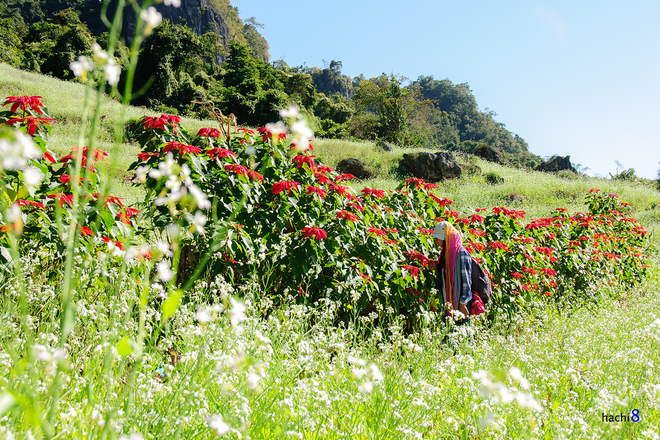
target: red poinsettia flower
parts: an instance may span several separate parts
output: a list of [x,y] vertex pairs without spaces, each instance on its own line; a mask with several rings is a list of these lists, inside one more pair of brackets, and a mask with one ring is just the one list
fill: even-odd
[[240,127],[236,130],[239,132],[246,134],[253,135],[255,134],[254,130],[244,127]]
[[485,219],[483,216],[476,214],[475,214],[468,217],[471,223],[482,223],[486,220]]
[[294,157],[293,161],[296,165],[297,168],[299,168],[306,164],[310,167],[310,169],[314,170],[315,166],[314,161],[315,156],[309,155],[296,155],[298,156]]
[[197,136],[200,137],[210,137],[219,138],[221,134],[219,130],[214,128],[202,128],[198,131]]
[[377,228],[372,227],[368,229],[368,233],[371,233],[376,235],[377,236],[386,236],[387,234],[384,230]]
[[336,217],[339,218],[344,218],[352,222],[356,222],[360,219],[354,214],[350,212],[344,210],[340,210],[339,212],[338,210]]
[[81,234],[84,236],[89,236],[93,235],[93,233],[90,227],[84,226],[82,227],[81,228]]
[[47,118],[24,117],[26,118],[12,118],[0,124],[13,125],[19,123],[25,123],[28,128],[28,135],[34,135],[39,127],[43,124],[50,125],[50,121],[55,121],[55,119]]
[[290,194],[293,190],[295,192],[300,184],[300,183],[294,181],[284,180],[274,184],[272,188],[272,194],[278,194],[285,190]]
[[438,187],[436,183],[425,183],[421,186],[426,190],[429,190],[434,189]]
[[201,148],[174,141],[167,143],[163,150],[165,152],[173,151],[177,151],[179,154],[183,155],[187,153],[191,154],[199,154],[202,152]]
[[327,193],[327,191],[322,189],[322,188],[316,186],[308,185],[306,190],[306,194],[317,194],[323,198],[324,200]]
[[303,238],[317,239],[318,240],[327,239],[327,233],[324,229],[316,227],[306,227],[304,228],[303,229]]
[[324,174],[335,171],[334,170],[334,169],[326,165],[317,165],[314,170],[316,172]]
[[425,179],[417,178],[412,177],[414,178],[409,178],[405,180],[406,187],[409,187],[410,184],[414,184],[417,189],[423,184],[424,180]]
[[236,157],[236,154],[229,150],[222,148],[213,148],[206,151],[210,158],[219,158],[232,157]]
[[315,172],[314,174],[315,178],[320,182],[318,183],[325,184],[329,182],[329,181],[328,177],[321,173]]
[[255,180],[264,181],[264,177],[261,174],[257,172],[252,170],[248,170],[247,173],[247,178],[248,176],[251,180]]
[[533,275],[537,275],[537,273],[535,269],[523,266],[522,268],[523,272],[529,273],[529,274]]
[[44,154],[44,158],[48,160],[48,161],[52,163],[56,163],[56,161],[52,155],[47,151],[45,151]]
[[514,271],[510,273],[512,274],[511,275],[516,279],[522,279],[523,275],[521,273]]
[[77,178],[73,176],[71,176],[67,174],[64,174],[59,177],[59,181],[62,183],[68,183],[73,179],[78,180],[78,184],[81,185],[83,180],[87,180],[84,178]]
[[334,180],[337,182],[341,181],[345,181],[347,180],[356,178],[357,177],[351,174],[342,174],[337,176],[336,176]]
[[224,169],[229,170],[227,171],[233,172],[239,175],[247,176],[248,170],[248,168],[242,165],[238,164],[229,164],[224,166]]
[[426,256],[416,251],[407,251],[403,253],[406,253],[409,257],[410,259],[414,261],[418,261],[420,263],[425,267],[427,266],[429,261],[430,261]]
[[45,206],[41,203],[36,201],[22,200],[17,200],[16,202],[18,206],[22,207],[27,206],[35,206],[45,210]]
[[373,189],[369,188],[363,188],[362,193],[366,196],[372,196],[378,198],[382,198],[386,196],[386,194],[384,190]]
[[59,200],[59,206],[62,207],[64,202],[66,202],[69,206],[73,207],[73,195],[71,194],[67,195],[62,193],[57,193],[59,194],[50,194],[46,196],[49,198]]
[[147,161],[149,158],[153,156],[154,157],[159,155],[159,153],[155,152],[151,153],[147,152],[140,152],[142,153],[138,153],[137,157],[141,160],[143,161]]
[[416,267],[417,266],[407,265],[408,264],[400,266],[404,269],[409,271],[412,277],[418,279],[419,277],[420,268]]
[[505,244],[501,242],[497,241],[494,241],[489,243],[489,244],[493,249],[497,249],[508,250],[508,246]]
[[43,99],[42,96],[24,96],[26,95],[16,97],[12,96],[8,97],[3,105],[5,106],[12,104],[10,111],[15,113],[19,108],[24,112],[29,108],[39,114],[43,114],[42,108],[44,107],[40,100]]
[[335,192],[339,192],[341,195],[346,196],[349,194],[349,188],[344,186],[340,186],[333,183],[329,183],[328,188],[329,190]]
[[347,206],[357,210],[363,213],[365,208],[361,205],[357,203],[354,203],[350,202],[352,203],[347,203]]

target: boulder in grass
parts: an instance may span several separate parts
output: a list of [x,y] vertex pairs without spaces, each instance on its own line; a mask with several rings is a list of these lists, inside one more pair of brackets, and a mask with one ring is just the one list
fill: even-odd
[[547,161],[540,164],[534,169],[537,171],[541,171],[548,172],[557,173],[561,171],[569,171],[577,174],[577,170],[571,165],[570,156],[560,157],[562,156],[555,156]]
[[336,168],[339,173],[344,174],[350,174],[354,175],[357,179],[368,179],[373,177],[373,175],[370,171],[366,169],[365,165],[358,159],[354,158],[346,158],[348,159],[343,159],[338,163]]
[[470,153],[487,161],[499,164],[503,164],[507,162],[504,156],[501,151],[487,144],[481,144]]
[[462,173],[462,169],[451,152],[439,152],[435,153],[419,152],[421,153],[404,154],[401,163],[414,177],[421,178],[430,182],[435,182],[448,179],[460,178]]
[[379,141],[376,145],[376,146],[384,151],[389,152],[393,151],[393,146],[388,143],[383,141]]

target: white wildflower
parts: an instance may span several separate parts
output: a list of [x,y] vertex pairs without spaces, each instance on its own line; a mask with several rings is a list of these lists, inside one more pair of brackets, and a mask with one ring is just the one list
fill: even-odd
[[119,80],[121,72],[121,68],[116,62],[113,58],[110,58],[106,64],[103,67],[105,78],[109,85],[113,86],[117,84]]
[[181,5],[181,0],[164,0],[164,4],[167,6],[172,6],[176,8],[179,8]]
[[94,71],[95,66],[94,62],[85,56],[80,56],[77,61],[71,62],[70,67],[74,74],[74,76],[82,78],[84,83],[86,81],[86,77],[87,73]]
[[43,180],[45,176],[42,171],[35,167],[27,167],[23,172],[23,179],[24,183],[30,186],[37,186]]
[[282,119],[287,119],[291,118],[293,119],[297,119],[301,118],[301,115],[297,106],[291,106],[287,109],[281,109],[279,112],[280,117],[284,118]]
[[173,277],[173,273],[170,266],[169,262],[167,260],[163,260],[156,264],[157,273],[156,275],[156,279],[166,282],[170,281]]
[[209,416],[206,420],[207,424],[208,424],[209,428],[215,431],[217,435],[224,435],[232,431],[232,429],[230,425],[224,421],[223,417],[219,414]]
[[6,139],[0,139],[0,159],[1,169],[24,169],[27,164],[26,159],[37,159],[42,157],[42,152],[35,144],[31,137],[19,131],[14,132],[15,141],[11,142]]
[[230,319],[232,327],[237,327],[240,323],[244,322],[247,318],[245,314],[246,306],[242,303],[237,301],[232,298],[230,298],[231,307],[230,312]]
[[150,35],[155,27],[156,27],[161,23],[162,19],[162,15],[157,11],[155,7],[150,6],[145,10],[141,11],[140,18],[145,21],[145,26],[142,33],[146,36]]

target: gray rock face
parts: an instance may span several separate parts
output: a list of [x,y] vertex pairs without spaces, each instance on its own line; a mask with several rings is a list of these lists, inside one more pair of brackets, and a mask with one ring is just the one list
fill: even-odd
[[460,166],[455,159],[452,153],[448,152],[439,152],[435,153],[419,152],[421,153],[407,154],[403,155],[402,163],[415,177],[424,179],[431,182],[461,177],[462,171]]
[[570,161],[570,156],[560,157],[562,156],[558,156],[538,165],[535,169],[537,171],[551,172],[555,173],[560,171],[567,170],[572,172],[577,173],[577,171],[572,165]]
[[383,141],[379,141],[376,145],[376,146],[384,151],[389,152],[393,151],[393,147],[389,144],[388,143]]
[[373,174],[365,168],[364,164],[358,159],[354,158],[346,158],[348,159],[343,159],[338,163],[336,167],[337,171],[343,174],[350,174],[354,175],[357,179],[368,179],[374,176]]
[[501,164],[506,161],[502,153],[498,150],[486,144],[484,144],[477,147],[472,153],[474,155],[482,158],[490,162]]
[[[225,21],[218,11],[215,10],[208,0],[182,0],[179,9],[172,6],[165,6],[164,2],[154,6],[162,15],[163,19],[169,20],[174,24],[185,25],[192,29],[198,36],[208,32],[214,32],[224,37],[225,44],[227,44],[230,36],[229,29]],[[124,23],[122,31],[122,35],[129,40],[135,35],[137,20],[137,14],[131,6],[125,9]]]

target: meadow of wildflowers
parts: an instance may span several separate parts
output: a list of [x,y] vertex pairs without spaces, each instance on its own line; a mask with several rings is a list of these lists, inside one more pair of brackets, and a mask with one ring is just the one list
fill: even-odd
[[[53,120],[40,96],[9,96],[0,113],[0,287],[0,438],[321,438],[660,438],[658,427],[660,312],[659,273],[645,229],[618,195],[594,189],[585,194],[586,212],[571,212],[561,207],[545,217],[529,219],[523,211],[497,206],[452,211],[453,200],[442,196],[437,184],[410,178],[391,191],[367,187],[358,192],[350,183],[354,176],[336,173],[313,156],[312,133],[295,107],[281,111],[282,120],[257,129],[234,127],[234,135],[224,138],[218,129],[206,127],[191,135],[176,115],[146,116],[128,130],[141,149],[130,168],[142,199],[137,208],[111,193],[113,153],[97,148],[103,94],[107,88],[127,105],[139,43],[160,23],[160,16],[148,1],[142,5],[124,92],[118,90],[120,71],[111,55],[118,27],[111,28],[108,51],[94,47],[94,59],[81,58],[70,65],[75,75],[88,83],[78,142],[62,158],[48,147]],[[456,329],[441,319],[443,307],[426,266],[439,253],[428,232],[439,219],[450,219],[464,233],[466,246],[486,267],[494,281],[494,296],[488,315]],[[115,151],[123,141],[123,111],[115,120]],[[639,420],[611,422],[609,416],[634,414]]]

